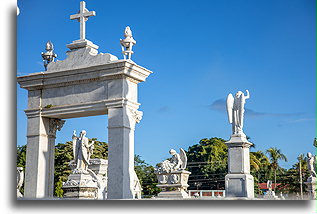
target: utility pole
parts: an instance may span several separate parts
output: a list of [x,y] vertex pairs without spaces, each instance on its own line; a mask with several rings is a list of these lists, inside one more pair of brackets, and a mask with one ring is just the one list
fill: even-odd
[[300,194],[302,200],[303,198],[303,192],[302,181],[302,177],[301,162],[301,155],[299,158],[299,166],[300,180]]

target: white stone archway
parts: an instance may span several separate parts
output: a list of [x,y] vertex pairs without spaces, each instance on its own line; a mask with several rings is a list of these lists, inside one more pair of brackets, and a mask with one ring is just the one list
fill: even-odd
[[138,83],[143,82],[152,72],[138,65],[130,60],[119,60],[111,54],[98,54],[97,46],[86,40],[78,40],[67,46],[71,49],[65,60],[49,63],[46,72],[35,73],[17,78],[21,88],[28,90],[28,107],[25,111],[27,116],[27,152],[25,182],[25,198],[45,198],[53,196],[54,161],[54,150],[56,130],[60,130],[63,124],[63,119],[101,115],[108,115],[108,134],[109,152],[108,183],[108,199],[114,199],[133,198],[134,162],[134,134],[135,124],[141,120],[142,112],[138,111],[137,88]]

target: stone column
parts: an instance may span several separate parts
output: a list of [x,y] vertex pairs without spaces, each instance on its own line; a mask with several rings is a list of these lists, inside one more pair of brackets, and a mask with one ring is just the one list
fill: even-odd
[[242,136],[236,136],[232,135],[231,138],[226,144],[228,147],[228,173],[225,177],[225,193],[226,197],[239,197],[254,198],[254,181],[253,177],[250,173],[250,162],[249,147],[253,144],[247,141],[246,137]]
[[134,135],[135,123],[141,120],[142,112],[138,111],[135,109],[126,105],[122,107],[108,109],[108,140],[109,144],[108,171],[108,199],[132,199],[133,197],[134,166]]
[[56,133],[57,129],[59,132],[63,126],[65,122],[65,120],[57,119],[49,119],[49,123],[48,142],[48,151],[50,151],[48,154],[48,161],[47,165],[48,169],[47,179],[48,197],[53,197],[54,193],[54,172],[55,160],[54,162],[55,156],[55,145]]
[[55,137],[56,129],[61,129],[62,123],[57,122],[60,125],[56,125],[56,121],[62,121],[53,119],[42,117],[40,113],[27,112],[28,119],[27,134],[27,143],[26,160],[25,183],[25,188],[24,197],[29,199],[40,198],[48,198],[53,196],[54,174],[54,151]]

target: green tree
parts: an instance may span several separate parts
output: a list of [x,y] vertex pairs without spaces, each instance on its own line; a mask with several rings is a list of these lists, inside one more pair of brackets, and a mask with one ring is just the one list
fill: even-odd
[[17,167],[21,167],[25,168],[26,162],[26,145],[22,145],[24,146],[18,146],[17,149]]
[[261,191],[259,187],[259,183],[264,182],[263,179],[265,180],[266,179],[265,176],[260,176],[263,174],[265,175],[269,164],[270,164],[269,160],[265,154],[261,151],[257,151],[255,152],[250,152],[250,169],[252,176],[253,174],[254,179],[255,193],[257,194],[261,194]]
[[201,189],[224,189],[224,178],[227,173],[227,154],[228,150],[225,144],[225,140],[220,138],[212,138],[208,139],[206,138],[199,141],[199,143],[189,147],[187,153],[188,162],[187,166],[188,170],[192,173],[189,177],[189,181],[188,182],[190,186],[189,189],[196,189],[196,186],[199,185]]
[[154,167],[148,164],[143,160],[141,158],[139,155],[135,155],[134,158],[134,168],[137,175],[139,179],[143,190],[142,189],[142,194],[146,197],[150,197],[154,195],[157,195],[160,191],[160,190],[156,185],[158,184],[156,175],[154,173]]
[[273,148],[270,148],[266,151],[269,156],[270,164],[270,170],[271,168],[274,172],[274,184],[275,182],[274,188],[274,192],[276,188],[276,175],[277,171],[281,169],[278,162],[281,160],[286,161],[287,161],[287,157],[283,154],[282,154],[281,150],[274,147],[275,148],[271,147]]
[[[297,160],[298,160],[291,168],[286,171],[285,175],[281,181],[282,185],[286,187],[284,189],[283,191],[287,193],[299,193],[300,191],[300,170],[302,174],[302,181],[306,181],[309,176],[309,174],[307,164],[307,157],[305,157],[302,154],[298,156]],[[306,192],[307,190],[307,186],[302,184],[303,192]],[[300,165],[301,163],[301,171],[300,168],[299,163]]]

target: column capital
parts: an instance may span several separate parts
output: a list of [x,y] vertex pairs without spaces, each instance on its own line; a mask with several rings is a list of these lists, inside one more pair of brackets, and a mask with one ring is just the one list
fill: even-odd
[[137,122],[135,123],[139,123],[142,119],[143,115],[143,112],[141,111],[139,111],[135,109],[130,108],[129,107],[132,118]]
[[60,131],[63,126],[65,122],[65,120],[57,119],[49,119],[49,133],[48,131],[49,136],[53,136],[54,137],[56,136],[56,132],[57,130]]

